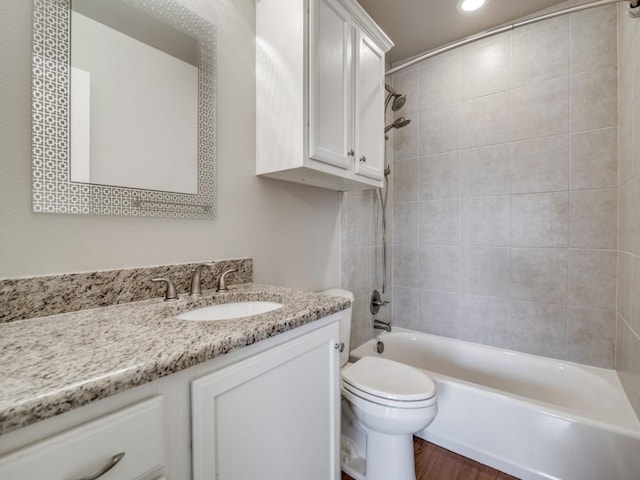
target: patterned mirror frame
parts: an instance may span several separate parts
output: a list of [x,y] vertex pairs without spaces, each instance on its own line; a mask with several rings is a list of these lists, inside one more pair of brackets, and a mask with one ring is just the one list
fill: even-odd
[[196,38],[198,42],[198,194],[189,194],[72,182],[70,178],[69,105],[70,79],[71,0],[34,0],[33,19],[32,92],[32,194],[33,212],[90,215],[111,215],[200,219],[215,218],[216,204],[216,31],[215,26],[172,0],[122,0],[173,27]]

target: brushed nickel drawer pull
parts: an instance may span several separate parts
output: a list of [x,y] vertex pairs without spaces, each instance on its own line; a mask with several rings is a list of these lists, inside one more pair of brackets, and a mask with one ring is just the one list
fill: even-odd
[[97,473],[91,476],[87,477],[83,477],[78,480],[96,480],[105,474],[117,465],[122,459],[125,455],[125,452],[120,452],[112,457],[109,463],[104,467]]

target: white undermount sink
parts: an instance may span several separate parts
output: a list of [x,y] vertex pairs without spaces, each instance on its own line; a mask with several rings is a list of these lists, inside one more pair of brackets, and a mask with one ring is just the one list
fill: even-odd
[[199,308],[184,312],[174,318],[181,320],[208,321],[224,320],[260,314],[275,310],[284,306],[279,303],[263,301],[244,301],[213,305]]

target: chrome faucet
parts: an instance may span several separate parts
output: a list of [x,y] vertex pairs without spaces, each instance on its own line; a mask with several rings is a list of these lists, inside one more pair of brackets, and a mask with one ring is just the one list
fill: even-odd
[[374,319],[374,329],[379,329],[384,330],[388,332],[391,332],[391,327],[390,322],[386,322],[376,319]]
[[194,271],[192,275],[191,281],[190,294],[192,296],[200,296],[202,292],[201,291],[201,278],[202,270],[206,267],[211,267],[215,265],[214,263],[204,263],[197,266]]
[[230,269],[228,270],[224,271],[219,280],[217,291],[219,292],[223,292],[228,291],[228,288],[226,282],[226,278],[227,274],[238,271],[236,270],[238,269]]

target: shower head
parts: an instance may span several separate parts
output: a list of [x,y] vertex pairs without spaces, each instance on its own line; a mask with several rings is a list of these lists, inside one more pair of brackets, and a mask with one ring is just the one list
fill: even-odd
[[391,105],[392,111],[394,111],[395,112],[399,110],[405,105],[406,101],[406,95],[404,94],[396,94],[391,96],[395,99],[393,99],[392,106]]
[[395,120],[392,124],[386,126],[385,129],[385,133],[392,129],[399,129],[404,127],[410,124],[411,120],[404,117],[399,117],[399,118]]
[[385,88],[388,93],[385,103],[385,111],[390,101],[393,99],[392,106],[392,111],[396,112],[404,106],[406,102],[406,94],[401,94],[397,92],[391,87],[385,83]]

